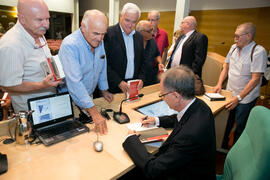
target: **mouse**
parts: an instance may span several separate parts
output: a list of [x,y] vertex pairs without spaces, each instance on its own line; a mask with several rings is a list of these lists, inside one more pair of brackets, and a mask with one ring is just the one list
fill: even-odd
[[93,144],[93,146],[95,150],[95,151],[100,152],[103,150],[103,143],[100,141],[95,141]]

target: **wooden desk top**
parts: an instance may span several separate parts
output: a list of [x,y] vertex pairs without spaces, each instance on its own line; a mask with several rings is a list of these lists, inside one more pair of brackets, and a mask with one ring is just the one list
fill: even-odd
[[[29,146],[13,144],[7,145],[0,143],[0,152],[8,155],[8,172],[0,176],[0,180],[5,179],[13,180],[18,179],[22,180],[35,179],[41,180],[56,179],[76,179],[92,179],[96,180],[113,179],[117,179],[135,166],[122,147],[122,143],[127,135],[127,129],[125,124],[120,125],[111,119],[107,123],[109,131],[107,135],[101,136],[98,138],[104,143],[104,150],[99,153],[94,151],[93,147],[93,143],[96,139],[96,135],[93,130],[93,124],[89,125],[91,131],[51,146],[46,148],[44,145],[33,145]],[[133,109],[137,107],[149,103],[158,101],[159,85],[155,85],[153,86],[144,88],[141,92],[146,95],[139,100],[134,102],[129,102],[123,103],[123,111],[128,114],[132,122],[137,122],[143,115]],[[93,100],[98,108],[111,108],[119,112],[119,103],[125,96],[121,94],[116,94],[112,103],[108,103],[102,98]],[[221,93],[227,97],[226,101],[212,102],[206,101],[212,110],[214,114],[221,110],[225,104],[231,97],[230,93],[224,91]],[[207,87],[206,90],[211,93],[211,87]],[[5,137],[1,137],[0,140],[4,138]]]

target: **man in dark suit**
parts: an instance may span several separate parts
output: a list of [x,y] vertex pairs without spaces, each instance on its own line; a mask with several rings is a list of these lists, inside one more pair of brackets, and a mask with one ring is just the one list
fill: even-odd
[[141,79],[139,85],[139,90],[144,85],[142,80],[144,76],[142,65],[144,60],[144,56],[143,39],[139,32],[135,31],[135,27],[137,22],[140,17],[140,10],[137,5],[132,3],[128,3],[123,6],[122,11],[120,15],[120,23],[117,24],[108,28],[107,32],[104,38],[104,43],[106,52],[108,68],[107,74],[108,74],[109,91],[113,93],[123,92],[126,93],[129,89],[127,82],[127,80],[136,79]]
[[188,68],[182,65],[171,69],[162,74],[160,86],[160,97],[168,104],[170,108],[180,112],[176,115],[159,117],[160,118],[148,117],[146,120],[142,121],[143,125],[155,124],[161,127],[168,128],[174,128],[171,134],[159,149],[156,155],[149,154],[144,146],[140,141],[138,137],[134,132],[130,132],[123,144],[125,150],[138,168],[142,170],[142,178],[163,179],[215,179],[215,167],[216,145],[216,141],[214,123],[214,119],[211,110],[202,100],[198,99],[194,96],[194,73]]
[[167,66],[167,69],[177,66],[181,64],[185,65],[192,69],[194,73],[201,77],[202,69],[202,67],[205,61],[207,54],[208,43],[208,39],[206,35],[203,34],[196,31],[196,27],[197,23],[195,17],[193,16],[188,16],[183,19],[183,20],[180,27],[182,34],[178,39]]

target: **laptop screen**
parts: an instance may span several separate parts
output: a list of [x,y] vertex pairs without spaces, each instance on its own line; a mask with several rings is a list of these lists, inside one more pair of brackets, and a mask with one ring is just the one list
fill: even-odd
[[33,126],[40,125],[46,125],[50,124],[67,119],[68,118],[72,118],[73,116],[73,112],[70,95],[67,93],[63,93],[61,94],[57,94],[29,99],[28,102],[29,109],[34,111],[32,114],[32,120]]

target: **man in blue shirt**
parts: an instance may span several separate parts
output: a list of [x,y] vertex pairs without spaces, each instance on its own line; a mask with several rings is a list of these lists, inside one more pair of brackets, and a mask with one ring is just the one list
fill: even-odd
[[82,109],[84,109],[89,112],[95,124],[95,130],[99,131],[102,135],[107,133],[107,127],[105,119],[101,115],[95,107],[91,96],[97,85],[101,91],[104,98],[110,102],[113,100],[113,95],[107,91],[108,87],[107,76],[107,65],[103,41],[104,35],[107,29],[107,20],[104,14],[97,10],[87,10],[84,15],[81,24],[81,28],[71,34],[64,39],[60,48],[59,57],[62,63],[66,78],[66,84],[69,92],[74,102]]
[[129,86],[127,82],[129,80],[140,79],[138,87],[138,90],[142,88],[143,84],[144,76],[144,70],[143,66],[144,60],[144,56],[143,39],[139,32],[135,31],[135,27],[137,22],[140,17],[141,12],[138,6],[132,3],[126,3],[123,7],[120,16],[120,21],[115,25],[109,27],[105,36],[104,39],[105,46],[108,63],[108,75],[109,91],[113,93],[117,93],[121,92],[126,93],[129,91]]

